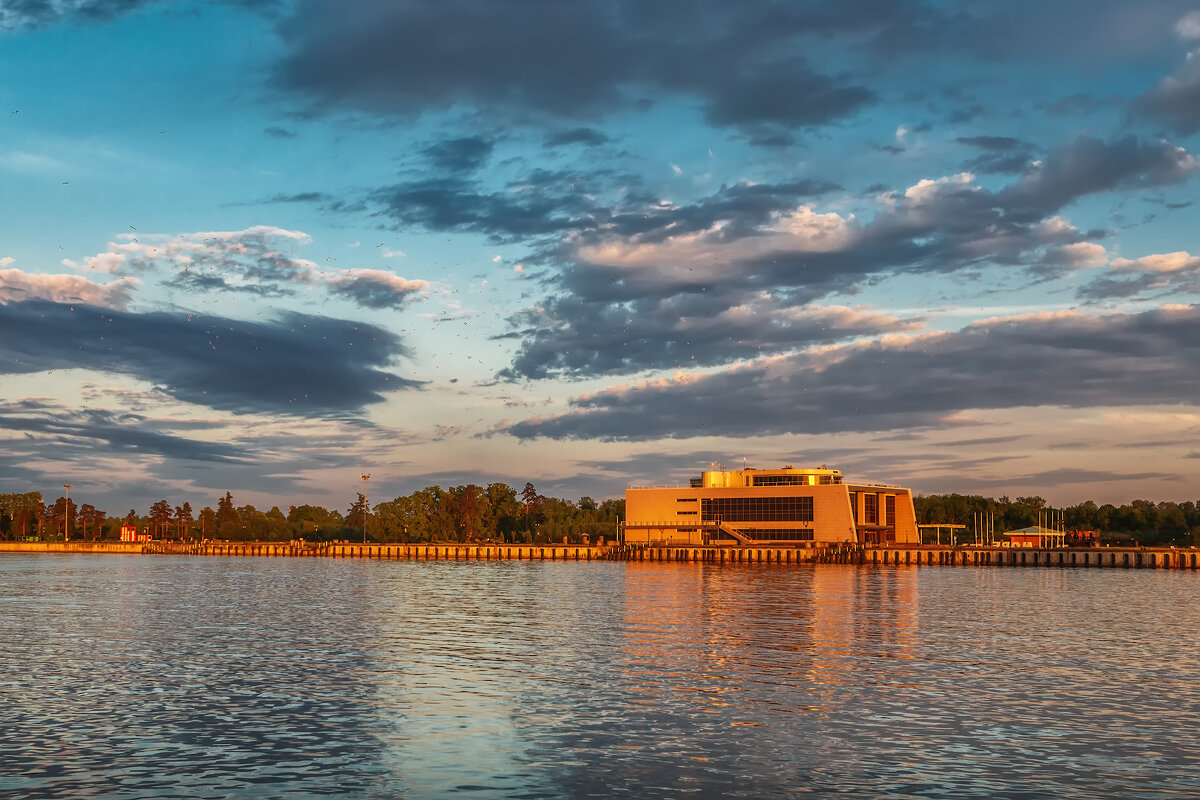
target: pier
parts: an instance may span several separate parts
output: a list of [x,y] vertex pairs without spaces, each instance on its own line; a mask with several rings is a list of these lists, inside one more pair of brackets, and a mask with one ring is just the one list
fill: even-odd
[[72,542],[0,542],[0,552],[133,554],[238,557],[299,557],[391,560],[512,561],[566,561],[697,562],[724,564],[854,564],[887,567],[914,566],[1012,567],[1199,570],[1200,549],[1117,547],[1069,548],[1038,548],[936,545],[819,547],[622,545],[410,543],[242,542],[205,541],[197,542]]

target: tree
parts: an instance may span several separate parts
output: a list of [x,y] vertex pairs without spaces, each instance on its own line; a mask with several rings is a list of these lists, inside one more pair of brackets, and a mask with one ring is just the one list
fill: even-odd
[[348,527],[361,533],[365,542],[366,536],[366,527],[368,514],[366,496],[361,492],[357,494],[357,499],[349,508],[345,519]]
[[0,523],[6,513],[9,517],[9,534],[14,537],[24,538],[28,536],[30,523],[37,521],[39,525],[43,506],[43,500],[41,492],[0,494]]
[[342,537],[344,521],[340,513],[317,506],[302,505],[289,508],[286,519],[290,537],[297,538],[328,540]]
[[215,520],[216,524],[214,534],[216,538],[233,539],[239,539],[243,537],[242,523],[239,513],[235,507],[231,494],[227,491],[223,498],[219,498]]
[[149,513],[149,517],[151,528],[151,539],[166,538],[169,523],[172,516],[172,506],[165,500],[161,500],[152,505]]
[[485,489],[475,484],[470,484],[459,487],[453,487],[449,490],[451,509],[454,516],[454,533],[457,541],[471,541],[477,538],[487,512],[488,501]]
[[487,490],[491,520],[489,529],[503,541],[512,541],[516,532],[520,529],[520,520],[523,511],[522,504],[518,501],[516,490],[504,483],[495,482],[488,485]]
[[82,527],[82,538],[93,541],[101,537],[101,526],[106,516],[105,512],[99,510],[92,505],[87,503],[80,505],[77,518]]
[[201,535],[202,538],[207,538],[215,536],[217,528],[216,521],[216,514],[211,507],[206,506],[200,511]]
[[175,508],[175,517],[178,529],[178,535],[182,538],[187,538],[189,531],[190,524],[193,520],[193,512],[189,502],[185,501],[182,506]]
[[531,482],[527,482],[521,493],[521,497],[524,504],[526,536],[533,543],[534,538],[531,532],[531,516],[538,510],[541,498],[538,494],[534,486]]

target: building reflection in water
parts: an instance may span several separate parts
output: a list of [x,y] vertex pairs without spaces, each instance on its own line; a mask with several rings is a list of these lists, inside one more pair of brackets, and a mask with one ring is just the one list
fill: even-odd
[[[693,693],[698,704],[719,708],[737,705],[753,710],[759,700],[774,709],[780,688],[803,703],[786,709],[792,713],[824,712],[838,703],[838,686],[867,684],[883,688],[907,685],[904,661],[912,658],[916,638],[918,606],[915,571],[870,571],[848,566],[794,567],[670,566],[633,564],[626,581],[626,661],[631,679],[642,676],[641,701],[652,702],[668,678],[673,691]],[[748,717],[745,724],[762,722]],[[691,686],[678,683],[687,678]]]

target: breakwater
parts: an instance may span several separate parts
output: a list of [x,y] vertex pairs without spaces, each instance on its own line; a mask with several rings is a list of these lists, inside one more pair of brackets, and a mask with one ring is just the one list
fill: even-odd
[[1199,570],[1200,550],[1169,548],[1121,548],[1117,547],[1040,549],[975,546],[809,547],[731,547],[582,545],[556,544],[546,545],[427,543],[257,542],[151,542],[0,542],[0,552],[53,553],[160,554],[207,556],[352,558],[396,560],[490,560],[695,562],[745,564],[860,564],[886,566],[1020,566],[1029,567]]

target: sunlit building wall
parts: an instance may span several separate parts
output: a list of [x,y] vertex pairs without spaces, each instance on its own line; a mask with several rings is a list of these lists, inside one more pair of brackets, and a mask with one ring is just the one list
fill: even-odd
[[801,469],[788,466],[778,469],[709,470],[686,487],[631,486],[626,492],[625,542],[632,544],[747,544],[817,546],[844,543],[879,544],[919,542],[911,491],[891,484],[845,483],[841,471],[825,467]]

